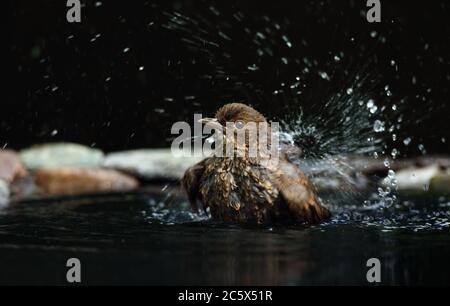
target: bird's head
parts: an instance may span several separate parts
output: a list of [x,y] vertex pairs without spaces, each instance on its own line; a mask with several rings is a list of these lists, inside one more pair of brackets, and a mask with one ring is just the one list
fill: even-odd
[[266,121],[265,117],[260,113],[251,107],[247,105],[240,103],[229,103],[220,108],[216,113],[215,117],[220,124],[224,125],[228,122],[232,122],[236,125],[240,122],[246,124],[252,122],[258,123]]
[[199,121],[204,124],[210,125],[216,129],[222,129],[226,133],[226,128],[233,126],[238,129],[242,126],[249,123],[257,123],[266,122],[265,117],[260,113],[251,107],[247,105],[240,103],[230,103],[221,107],[216,113],[214,118],[204,118]]
[[[219,132],[216,136],[216,141],[218,140],[228,145],[228,143],[233,143],[235,150],[248,152],[249,146],[254,143],[259,144],[259,135],[261,127],[261,123],[266,123],[266,132],[268,137],[271,133],[271,129],[267,124],[266,118],[260,113],[251,107],[241,103],[230,103],[221,107],[216,113],[214,118],[203,118],[198,122],[205,124]],[[239,141],[239,135],[243,135],[243,140]],[[270,136],[268,142],[270,145]],[[255,133],[251,136],[252,131]],[[252,141],[252,136],[254,137]]]

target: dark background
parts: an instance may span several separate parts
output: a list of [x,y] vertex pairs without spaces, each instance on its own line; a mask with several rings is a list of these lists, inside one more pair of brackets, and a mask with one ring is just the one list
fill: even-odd
[[[320,114],[326,100],[347,86],[356,74],[369,79],[368,93],[376,99],[378,107],[398,105],[400,113],[385,116],[386,120],[395,120],[403,114],[399,138],[412,137],[412,145],[402,149],[402,155],[412,156],[422,153],[416,146],[422,142],[428,153],[448,153],[450,61],[450,9],[446,1],[382,1],[382,24],[367,23],[365,16],[365,1],[102,1],[100,5],[94,1],[82,0],[82,23],[72,25],[66,21],[66,1],[15,1],[10,4],[7,21],[6,92],[0,111],[0,145],[19,149],[35,143],[59,141],[72,141],[102,148],[107,151],[144,147],[170,146],[170,128],[173,122],[180,120],[192,121],[194,111],[209,115],[223,103],[244,99],[272,118],[286,118],[302,109]],[[302,93],[294,95],[298,88],[289,89],[298,75]],[[320,71],[327,71],[330,81],[320,78]],[[387,83],[393,94],[386,97],[384,88]],[[180,12],[184,17],[174,18],[174,12]],[[282,37],[289,37],[291,48]],[[258,70],[248,69],[256,64]]]

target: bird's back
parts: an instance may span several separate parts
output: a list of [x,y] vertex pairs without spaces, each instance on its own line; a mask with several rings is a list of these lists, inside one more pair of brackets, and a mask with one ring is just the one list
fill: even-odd
[[213,218],[227,222],[261,224],[294,221],[290,214],[286,203],[283,199],[278,188],[275,173],[259,163],[248,159],[242,158],[211,157],[204,161],[205,169],[200,182],[200,197],[201,201],[209,206]]

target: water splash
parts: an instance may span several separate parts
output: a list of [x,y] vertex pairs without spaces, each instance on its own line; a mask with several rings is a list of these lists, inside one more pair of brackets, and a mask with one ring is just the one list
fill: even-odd
[[[291,158],[314,180],[325,180],[331,175],[338,179],[336,188],[351,201],[355,201],[360,185],[365,183],[361,177],[355,177],[352,164],[348,161],[347,156],[362,156],[378,159],[383,158],[390,182],[371,182],[374,193],[364,201],[366,207],[393,207],[396,202],[395,174],[390,168],[388,156],[395,159],[402,155],[399,145],[407,145],[406,138],[402,133],[404,99],[398,96],[391,84],[381,83],[381,78],[376,71],[376,66],[369,58],[366,63],[351,63],[342,51],[330,52],[329,60],[320,61],[312,55],[302,55],[309,42],[303,38],[296,38],[288,33],[289,20],[275,20],[267,16],[250,16],[238,11],[229,16],[216,7],[210,7],[207,11],[195,16],[186,16],[178,12],[166,13],[166,20],[163,27],[172,33],[177,33],[189,52],[195,55],[195,62],[207,62],[210,69],[198,77],[211,81],[222,97],[222,103],[232,100],[245,100],[258,108],[258,104],[280,106],[269,111],[276,111],[270,119],[281,121],[283,130],[279,137],[285,146],[294,145],[301,149],[301,153]],[[400,65],[392,58],[387,65],[398,71]],[[247,48],[236,46],[236,41],[243,45]],[[375,37],[379,34],[372,31],[371,36]],[[417,147],[421,151],[425,152],[425,147]],[[239,51],[239,58],[232,55]],[[406,140],[398,142],[399,136]],[[245,23],[243,19],[252,19]]]

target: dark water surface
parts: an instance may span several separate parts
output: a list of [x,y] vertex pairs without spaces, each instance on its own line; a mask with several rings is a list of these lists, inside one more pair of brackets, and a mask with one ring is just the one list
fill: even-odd
[[119,201],[92,205],[77,205],[73,203],[31,203],[18,205],[0,211],[0,284],[66,284],[66,260],[71,257],[79,258],[82,265],[82,284],[212,285],[269,285],[366,284],[366,261],[373,256],[380,259],[382,267],[382,284],[450,284],[450,209],[449,198],[429,196],[400,199],[398,206],[388,209],[364,209],[357,205],[335,205],[333,219],[326,224],[306,229],[289,227],[263,228],[232,226],[215,223],[190,213],[183,199],[171,199],[156,196],[151,200],[140,198],[125,198]]
[[[7,73],[9,81],[1,110],[0,147],[18,149],[39,143],[70,141],[98,148],[106,152],[152,147],[169,147],[176,135],[170,133],[172,124],[178,121],[193,123],[194,112],[210,117],[224,103],[242,101],[252,105],[269,119],[281,122],[281,127],[303,151],[305,156],[328,161],[323,165],[342,176],[349,170],[328,157],[350,155],[413,157],[428,154],[448,154],[448,125],[450,78],[450,5],[444,1],[413,2],[383,1],[382,23],[368,23],[366,17],[366,1],[182,1],[135,1],[127,3],[108,1],[85,1],[80,24],[67,23],[65,2],[45,1],[15,1],[8,12],[10,40],[7,44]],[[319,226],[306,229],[288,227],[262,228],[231,226],[212,222],[189,212],[185,199],[172,197],[165,191],[145,198],[124,196],[117,200],[96,204],[32,202],[0,210],[0,284],[66,284],[66,260],[74,256],[82,261],[82,284],[227,285],[366,284],[366,261],[373,256],[381,260],[383,284],[450,284],[450,198],[437,195],[399,196],[398,204],[385,210],[382,205],[362,206],[371,195],[346,196],[322,195],[326,201],[333,204],[334,219]],[[391,191],[380,185],[384,200],[393,200]]]

